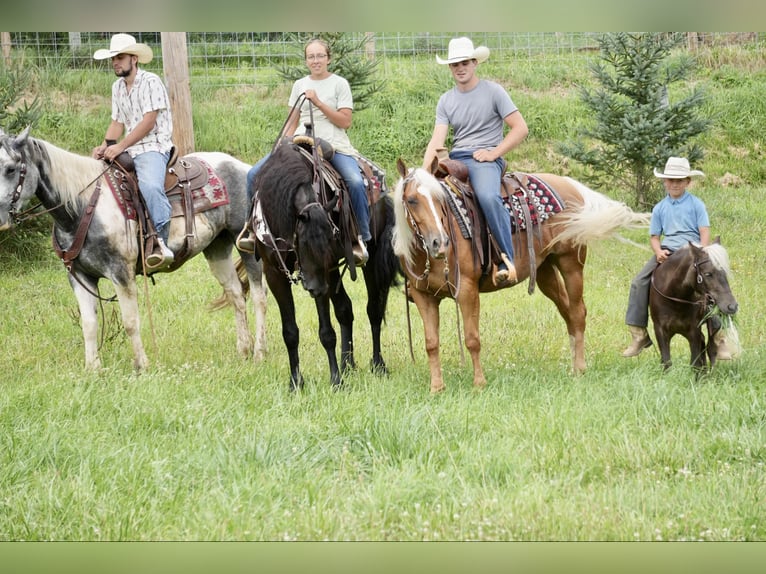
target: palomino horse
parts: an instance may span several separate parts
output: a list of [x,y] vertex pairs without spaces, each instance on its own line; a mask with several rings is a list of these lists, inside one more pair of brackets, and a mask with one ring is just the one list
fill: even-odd
[[[423,320],[431,380],[431,392],[436,393],[444,389],[439,352],[439,304],[445,298],[455,299],[460,308],[464,325],[464,341],[472,359],[474,387],[484,387],[486,380],[480,360],[479,315],[479,295],[510,285],[496,286],[493,281],[492,264],[480,266],[470,237],[465,237],[450,203],[449,194],[433,174],[421,168],[408,171],[401,159],[397,165],[400,176],[394,194],[395,216],[394,249],[404,268],[410,294]],[[649,214],[634,213],[625,205],[594,191],[572,178],[548,174],[527,174],[543,181],[558,194],[564,205],[562,210],[534,225],[531,233],[514,233],[515,263],[519,282],[534,274],[536,285],[556,306],[567,325],[574,370],[578,374],[586,369],[584,335],[586,323],[586,307],[583,300],[583,274],[588,242],[609,237],[619,228],[648,226]]]
[[[299,281],[314,299],[319,321],[319,338],[329,361],[331,383],[336,387],[342,383],[341,372],[355,366],[353,350],[353,313],[352,302],[343,285],[340,265],[350,250],[335,206],[339,199],[338,195],[322,198],[324,188],[317,184],[315,165],[294,143],[283,143],[273,151],[258,173],[254,185],[256,246],[264,265],[264,271],[270,290],[279,305],[284,343],[288,352],[291,390],[300,389],[304,383],[300,369],[298,352],[299,336],[292,285]],[[395,284],[399,271],[398,261],[391,246],[391,236],[394,223],[393,209],[389,197],[385,195],[370,208],[370,227],[373,237],[368,244],[369,259],[363,269],[367,293],[367,314],[372,329],[373,351],[371,363],[373,371],[386,373],[386,367],[380,348],[381,325],[385,315],[390,287]],[[330,315],[330,301],[341,329],[341,369],[336,358],[336,333]]]
[[[137,218],[128,216],[132,208],[123,202],[121,193],[108,178],[108,172],[117,168],[95,159],[63,150],[48,142],[30,137],[28,129],[15,138],[0,131],[0,231],[9,229],[19,218],[19,208],[34,195],[54,220],[53,241],[68,271],[68,278],[78,302],[84,339],[86,368],[97,369],[101,364],[97,346],[98,323],[97,306],[101,298],[98,291],[99,278],[107,278],[113,283],[120,306],[123,325],[132,344],[135,369],[140,370],[148,367],[148,360],[140,334],[136,274],[142,272]],[[209,181],[215,183],[218,205],[194,216],[191,234],[182,217],[172,217],[168,245],[176,254],[176,261],[168,270],[175,270],[185,261],[201,252],[205,255],[211,270],[223,288],[225,298],[233,304],[237,331],[237,349],[241,355],[262,359],[265,347],[265,293],[260,265],[252,255],[241,254],[249,277],[250,290],[255,311],[256,335],[254,340],[249,330],[243,290],[232,259],[232,246],[247,217],[246,178],[249,165],[222,152],[190,154],[209,167]]]
[[[691,354],[691,364],[699,374],[706,368],[706,351],[712,368],[716,361],[718,349],[716,334],[721,327],[721,314],[729,324],[725,332],[729,343],[735,348],[738,339],[734,325],[730,318],[738,311],[738,304],[731,291],[728,279],[730,271],[729,256],[717,238],[711,245],[700,247],[690,243],[672,253],[652,274],[649,302],[649,307],[663,367],[667,370],[671,365],[670,342],[674,334],[680,334],[689,342]],[[701,325],[707,323],[708,338],[706,344]]]

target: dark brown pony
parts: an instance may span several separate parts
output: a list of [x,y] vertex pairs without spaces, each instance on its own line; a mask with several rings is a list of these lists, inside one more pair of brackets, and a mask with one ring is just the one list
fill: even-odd
[[[718,348],[715,335],[721,327],[721,315],[728,326],[727,339],[736,342],[736,329],[729,318],[738,312],[738,304],[731,291],[728,279],[730,266],[727,252],[717,239],[711,245],[700,247],[690,243],[674,252],[661,264],[657,267],[652,276],[649,303],[650,311],[662,363],[665,369],[671,367],[670,342],[674,335],[679,334],[688,340],[691,353],[691,364],[699,373],[706,368],[706,352],[712,369],[716,361]],[[707,325],[708,337],[706,342],[702,329],[703,322]]]
[[[431,393],[444,390],[439,353],[439,304],[445,298],[456,299],[462,314],[465,344],[471,355],[474,373],[473,386],[482,387],[487,383],[480,361],[479,314],[479,294],[499,289],[493,282],[493,264],[483,268],[477,263],[472,241],[459,231],[456,217],[448,205],[447,192],[433,174],[421,168],[408,171],[400,159],[398,166],[400,177],[394,193],[395,216],[394,249],[404,268],[411,296],[423,320],[431,378]],[[534,273],[536,285],[555,305],[566,323],[575,373],[586,370],[584,339],[586,320],[586,307],[583,300],[583,274],[588,242],[612,236],[621,227],[647,227],[649,214],[632,212],[626,205],[594,191],[572,178],[548,174],[532,174],[558,193],[566,208],[537,225],[532,234],[515,234],[516,251],[515,262],[519,283]]]

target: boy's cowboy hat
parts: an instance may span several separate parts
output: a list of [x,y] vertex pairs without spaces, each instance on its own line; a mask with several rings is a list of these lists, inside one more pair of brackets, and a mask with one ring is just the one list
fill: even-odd
[[137,55],[139,63],[147,63],[151,61],[153,57],[152,49],[148,45],[141,43],[137,43],[133,36],[125,33],[119,33],[112,36],[109,49],[99,49],[93,54],[93,58],[97,60],[107,59],[120,54],[126,54]]
[[667,161],[665,167],[664,172],[659,172],[655,167],[654,171],[654,175],[659,178],[670,179],[683,179],[694,176],[704,176],[703,172],[696,170],[691,170],[689,163],[687,158],[677,157],[670,157]]
[[482,46],[474,49],[473,43],[469,38],[463,37],[453,39],[449,42],[447,59],[442,59],[437,54],[436,59],[439,64],[450,64],[472,59],[476,59],[478,63],[482,63],[488,59],[490,52],[489,48]]

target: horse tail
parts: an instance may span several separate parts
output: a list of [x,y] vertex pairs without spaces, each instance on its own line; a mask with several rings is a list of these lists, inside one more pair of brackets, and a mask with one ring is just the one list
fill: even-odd
[[602,240],[615,237],[618,229],[633,229],[648,228],[651,217],[651,213],[633,211],[624,203],[608,197],[569,177],[563,178],[573,186],[582,199],[582,204],[575,204],[569,203],[565,209],[550,220],[554,224],[560,226],[561,231],[549,242],[547,249],[559,243],[570,242],[575,245],[586,245],[590,242]]
[[403,275],[399,259],[394,250],[394,239],[395,225],[394,204],[390,197],[387,196],[380,200],[384,202],[383,207],[384,212],[380,218],[384,221],[382,228],[373,241],[374,246],[370,254],[370,260],[367,264],[372,271],[376,285],[394,287],[399,284],[399,277]]
[[[241,285],[244,298],[247,299],[250,289],[250,285],[246,269],[241,257],[238,257],[235,263],[236,272]],[[220,310],[229,306],[231,302],[224,292],[220,296],[209,303],[207,308],[211,311],[215,311]]]

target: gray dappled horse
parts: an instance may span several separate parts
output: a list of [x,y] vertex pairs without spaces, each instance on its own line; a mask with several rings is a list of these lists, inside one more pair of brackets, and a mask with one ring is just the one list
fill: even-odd
[[[68,271],[68,277],[79,306],[84,339],[86,368],[96,369],[101,366],[98,350],[98,281],[106,277],[113,283],[119,302],[123,324],[133,349],[135,369],[140,370],[148,367],[148,360],[140,334],[136,274],[143,272],[137,220],[126,216],[120,199],[105,175],[110,166],[100,160],[66,151],[46,141],[30,137],[28,128],[18,136],[9,135],[0,130],[0,231],[9,229],[24,217],[19,217],[22,208],[34,195],[54,221],[53,242]],[[189,154],[200,159],[211,169],[209,177],[225,187],[229,200],[194,216],[191,241],[186,241],[187,230],[183,217],[172,217],[168,245],[176,254],[178,261],[165,271],[175,270],[185,261],[202,251],[212,272],[223,288],[223,297],[233,305],[237,331],[237,349],[241,355],[262,359],[265,347],[265,292],[260,265],[252,254],[241,253],[247,273],[255,314],[256,334],[254,339],[249,330],[243,288],[232,259],[232,247],[247,218],[246,175],[250,165],[226,154],[215,152]],[[197,311],[184,308],[184,313]]]

